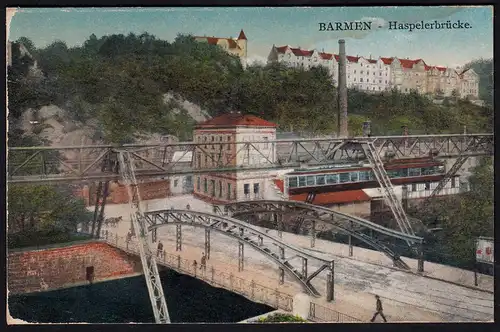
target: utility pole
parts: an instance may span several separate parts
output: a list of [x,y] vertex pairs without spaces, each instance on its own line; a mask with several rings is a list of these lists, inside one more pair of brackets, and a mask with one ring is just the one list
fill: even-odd
[[338,137],[348,137],[348,131],[347,98],[347,93],[346,70],[346,62],[345,41],[341,38],[338,43],[339,43],[339,64],[338,95],[338,120],[338,124],[337,129]]

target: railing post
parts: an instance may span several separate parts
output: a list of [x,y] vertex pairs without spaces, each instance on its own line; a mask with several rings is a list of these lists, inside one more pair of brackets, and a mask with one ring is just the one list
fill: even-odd
[[230,277],[230,289],[233,290],[233,275],[231,272]]
[[418,272],[424,272],[424,258],[423,243],[420,243],[419,248],[418,268]]
[[163,263],[165,263],[166,252],[164,249],[162,255]]
[[311,248],[313,248],[315,247],[316,231],[316,221],[312,221],[311,236]]
[[251,298],[254,299],[255,297],[255,283],[253,279],[252,278],[251,285]]
[[315,304],[312,302],[310,302],[309,311],[309,317],[310,319],[314,319],[315,317]]
[[118,236],[116,233],[115,238],[115,245],[118,246]]
[[215,271],[213,266],[211,266],[211,278],[213,284],[214,282],[214,273]]
[[108,240],[108,230],[106,230],[105,233],[105,239]]
[[177,257],[177,267],[179,270],[180,272],[181,268],[181,258],[179,254]]
[[[353,255],[352,237],[350,234],[349,234],[348,240],[349,242],[349,256],[352,257]],[[353,228],[353,223],[354,222],[350,221],[350,229],[352,232]]]
[[277,288],[275,290],[276,304],[276,308],[279,309],[279,292]]

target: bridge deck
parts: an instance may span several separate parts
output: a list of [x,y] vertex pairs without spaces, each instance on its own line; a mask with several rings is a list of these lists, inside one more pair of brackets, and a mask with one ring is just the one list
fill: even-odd
[[[346,258],[348,250],[346,245],[317,240],[314,251],[336,253],[335,276],[335,290],[336,302],[327,304],[323,299],[314,299],[317,303],[366,321],[373,315],[374,303],[373,294],[379,294],[383,300],[385,313],[390,321],[457,321],[490,320],[493,316],[493,294],[463,287],[442,281],[395,270],[388,267],[392,263],[380,253],[362,248],[354,248],[354,258]],[[235,240],[212,234],[211,255],[208,266],[212,264],[218,270],[232,271],[234,275],[246,279],[252,279],[256,282],[272,288],[279,287],[279,290],[292,295],[301,292],[300,284],[291,282],[289,277],[284,285],[278,287],[278,274],[276,266],[265,258],[249,248],[245,247],[245,271],[238,273],[238,248]],[[204,247],[204,234],[202,229],[186,229],[183,233],[183,249],[180,253],[183,258],[199,261]],[[430,276],[452,279],[456,282],[465,282],[470,285],[473,279],[461,270],[427,262],[425,267]],[[170,198],[166,207],[182,208],[189,202],[192,208],[210,212],[210,205],[196,200],[189,196]],[[158,233],[166,251],[175,254],[175,228],[162,228]],[[309,238],[283,232],[283,239],[305,248],[309,248]],[[107,217],[122,215],[126,218],[127,208],[121,205],[107,206]],[[149,210],[165,208],[166,200],[156,200],[147,202]],[[116,228],[110,228],[110,231],[125,235],[130,223],[124,222]],[[326,284],[325,275],[320,275],[314,284],[318,290],[324,291]],[[482,276],[480,280],[481,285],[486,288],[492,283],[492,277]],[[410,259],[406,259],[412,267],[416,268],[416,262]]]

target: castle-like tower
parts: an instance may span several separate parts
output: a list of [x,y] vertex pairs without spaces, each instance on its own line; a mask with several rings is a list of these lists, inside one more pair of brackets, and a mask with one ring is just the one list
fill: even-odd
[[237,56],[240,58],[243,65],[246,65],[247,56],[248,52],[248,40],[242,28],[239,34],[238,38],[215,37],[199,36],[194,36],[195,40],[199,42],[206,42],[212,45],[218,45],[220,46],[229,53]]

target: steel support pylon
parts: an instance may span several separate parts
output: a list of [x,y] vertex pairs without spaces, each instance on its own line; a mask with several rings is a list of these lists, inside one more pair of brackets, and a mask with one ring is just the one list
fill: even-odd
[[132,208],[131,219],[139,241],[139,250],[144,273],[156,323],[161,324],[171,323],[158,269],[155,256],[151,250],[147,240],[147,227],[144,215],[140,206],[140,195],[137,181],[135,177],[134,166],[133,162],[128,151],[123,151],[118,154],[120,167],[120,174],[128,190],[129,200]]
[[[394,188],[387,173],[386,172],[382,161],[376,151],[372,142],[361,143],[366,157],[371,165],[376,178],[381,188],[382,195],[389,206],[401,231],[402,232],[407,234],[414,235],[414,232],[410,223],[404,211],[401,203],[398,199],[394,192]],[[411,243],[407,241],[408,245],[412,246]]]

